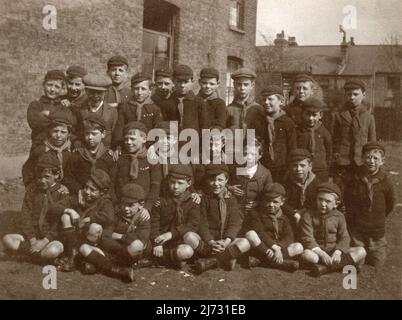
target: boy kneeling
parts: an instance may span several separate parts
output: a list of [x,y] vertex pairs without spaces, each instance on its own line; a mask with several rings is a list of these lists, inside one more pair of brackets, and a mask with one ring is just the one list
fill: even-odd
[[[303,260],[311,264],[312,276],[319,276],[326,273],[341,271],[345,265],[357,265],[366,257],[366,250],[362,247],[349,247],[350,239],[347,229],[344,215],[336,209],[340,201],[341,192],[338,186],[332,183],[329,182],[320,184],[316,200],[316,206],[315,210],[309,210],[303,215],[301,223],[301,240],[305,249],[302,255]],[[320,266],[319,262],[323,263]]]
[[286,192],[282,185],[278,183],[273,183],[269,189],[263,194],[259,208],[253,211],[249,219],[246,223],[246,228],[250,231],[246,232],[246,237],[253,249],[250,254],[260,259],[265,266],[293,272],[299,268],[299,261],[290,260],[303,253],[303,248],[301,244],[295,241],[293,232],[289,220],[282,211],[282,207],[284,204]]

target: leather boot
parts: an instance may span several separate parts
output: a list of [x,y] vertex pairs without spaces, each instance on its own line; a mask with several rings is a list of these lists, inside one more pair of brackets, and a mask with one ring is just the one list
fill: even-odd
[[290,272],[294,272],[299,269],[300,265],[298,261],[292,260],[283,260],[283,263],[281,264],[275,264],[275,267],[278,269]]
[[77,249],[78,241],[79,236],[74,227],[72,228],[68,228],[63,230],[63,234],[62,235],[65,249],[65,253],[66,259],[59,260],[60,264],[58,268],[60,271],[67,272],[71,272],[76,270],[76,259],[79,254]]
[[194,267],[197,274],[200,274],[208,270],[214,269],[218,268],[218,262],[217,258],[202,258],[198,260],[197,260]]
[[128,282],[126,283],[132,282],[135,280],[134,276],[134,272],[132,268],[123,268],[116,266],[112,266],[108,273],[108,275],[121,279],[124,282]]
[[216,257],[219,263],[219,265],[223,267],[223,269],[227,270],[228,271],[232,271],[235,267],[236,263],[236,259],[241,256],[242,252],[240,250],[236,245],[232,245],[227,247],[224,252],[218,254]]
[[202,239],[201,241],[200,239],[198,247],[194,249],[195,253],[202,257],[208,257],[211,255],[212,251],[212,247],[209,244],[205,243]]

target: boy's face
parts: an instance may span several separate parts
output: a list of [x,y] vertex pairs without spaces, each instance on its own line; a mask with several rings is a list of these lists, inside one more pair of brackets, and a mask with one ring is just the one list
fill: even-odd
[[255,85],[254,81],[248,78],[239,78],[235,80],[234,81],[235,96],[241,99],[247,99],[250,95]]
[[220,82],[215,78],[201,78],[199,81],[199,86],[200,84],[201,91],[204,96],[209,96],[215,92],[219,86]]
[[174,135],[168,134],[165,135],[159,138],[158,142],[158,146],[161,153],[167,156],[168,156],[173,147],[177,142],[177,140]]
[[85,86],[81,77],[77,77],[77,78],[68,79],[67,82],[68,95],[72,98],[76,98],[80,96],[84,90],[85,88]]
[[51,168],[46,168],[44,169],[43,169],[39,176],[38,181],[38,185],[41,190],[45,191],[49,189],[51,187],[57,182],[59,178],[59,174],[54,174],[54,173]]
[[228,181],[228,177],[223,173],[222,173],[215,176],[212,176],[208,178],[208,182],[210,189],[213,193],[213,194],[218,195],[223,191],[224,191]]
[[155,82],[156,88],[156,92],[158,95],[159,96],[164,99],[168,99],[173,91],[174,89],[174,84],[172,79],[168,77],[159,77],[161,76],[157,77]]
[[374,150],[376,149],[366,152],[363,156],[364,164],[367,169],[368,169],[369,173],[373,174],[377,172],[384,163],[384,158],[385,158],[382,151],[380,150]]
[[266,209],[269,214],[273,215],[277,214],[283,205],[284,203],[284,198],[283,200],[282,196],[277,196],[279,197],[265,199],[264,201],[264,205]]
[[105,136],[105,133],[97,129],[86,129],[85,132],[85,137],[86,146],[91,149],[92,149],[96,148]]
[[259,147],[249,148],[245,147],[244,152],[244,156],[246,157],[247,163],[247,167],[252,167],[256,165],[262,157],[261,151],[261,147]]
[[220,154],[222,152],[225,145],[225,140],[223,136],[219,135],[212,135],[210,139],[210,144],[212,155],[213,153]]
[[310,160],[309,159],[305,159],[300,161],[295,161],[291,163],[291,172],[294,178],[299,181],[305,181],[312,170],[312,164]]
[[121,205],[126,217],[131,217],[133,216],[143,208],[143,203],[136,201],[137,202],[127,203],[122,203],[122,205]]
[[187,179],[171,177],[170,175],[168,182],[169,180],[169,189],[171,193],[174,197],[177,197],[183,194],[191,185],[191,181]]
[[91,89],[86,89],[86,92],[88,97],[88,101],[91,106],[98,106],[103,102],[105,97],[106,91],[95,90]]
[[361,105],[365,96],[365,92],[362,91],[362,89],[348,89],[350,90],[346,90],[345,94],[347,102],[348,102],[355,108]]
[[133,129],[135,130],[130,130],[125,134],[124,138],[124,142],[126,150],[129,153],[135,153],[141,149],[144,145],[146,142],[146,135],[145,133],[140,131],[141,130]]
[[145,80],[145,81],[140,82],[133,85],[132,87],[132,91],[135,102],[136,101],[140,103],[144,102],[151,94],[152,91],[150,87],[150,82],[149,80]]
[[313,85],[311,81],[306,81],[304,82],[296,82],[294,86],[294,93],[295,99],[302,101],[304,101],[308,98],[313,95]]
[[61,80],[47,80],[44,84],[44,92],[47,98],[51,99],[51,100],[55,99],[61,95],[63,91],[63,81]]
[[85,200],[87,203],[91,203],[96,200],[100,198],[103,194],[104,193],[100,190],[99,189],[92,180],[88,180],[84,187],[83,191],[85,191],[83,193]]
[[326,192],[319,192],[317,196],[317,208],[320,213],[324,215],[335,209],[336,209],[338,202],[337,196],[335,194]]
[[280,111],[282,103],[281,99],[276,95],[271,95],[269,96],[263,96],[262,98],[262,102],[268,115],[272,115],[276,114]]
[[174,79],[174,82],[177,94],[181,96],[183,96],[187,94],[188,92],[192,90],[193,84],[193,79],[184,79],[186,80],[178,79]]
[[70,133],[67,126],[65,125],[59,125],[52,127],[50,130],[50,137],[49,139],[51,144],[57,147],[59,147],[63,145],[68,139],[70,137]]
[[126,65],[119,65],[117,66],[112,66],[108,69],[107,73],[111,79],[113,84],[114,85],[118,85],[125,81],[127,79],[128,75],[128,66]]
[[320,111],[316,112],[312,111],[304,111],[302,114],[302,118],[303,122],[307,127],[312,128],[318,124],[322,117],[322,113]]

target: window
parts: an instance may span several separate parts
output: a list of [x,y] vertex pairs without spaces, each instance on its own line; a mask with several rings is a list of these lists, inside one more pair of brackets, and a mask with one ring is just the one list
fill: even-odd
[[234,97],[234,86],[233,81],[231,77],[231,74],[236,70],[242,67],[243,67],[243,61],[240,59],[236,57],[228,57],[227,64],[226,85],[226,103],[227,105],[231,103],[233,101]]
[[243,31],[244,27],[243,23],[244,17],[244,1],[242,0],[231,0],[230,9],[230,18],[229,22],[230,26]]
[[172,64],[173,54],[174,24],[175,24],[176,9],[177,8],[164,1],[152,0],[146,0],[144,4],[143,35],[142,58],[142,71],[153,75],[155,70],[162,68],[171,68]]

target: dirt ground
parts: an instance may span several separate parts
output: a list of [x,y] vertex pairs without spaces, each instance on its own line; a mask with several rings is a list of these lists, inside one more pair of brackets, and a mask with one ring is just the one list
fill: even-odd
[[[78,272],[57,274],[57,290],[45,290],[42,285],[43,278],[42,267],[22,262],[0,261],[0,299],[155,299],[159,300],[172,299],[315,299],[402,299],[401,287],[402,263],[401,246],[402,199],[401,174],[402,143],[388,143],[387,148],[387,162],[385,168],[391,176],[397,193],[397,207],[387,222],[388,257],[384,270],[376,271],[370,266],[363,266],[357,277],[357,289],[343,289],[343,281],[346,274],[330,274],[317,279],[309,276],[304,269],[293,274],[262,268],[244,269],[239,266],[231,272],[213,270],[198,276],[183,272],[161,268],[151,268],[136,271],[136,281],[129,285],[102,275],[85,276]],[[14,228],[14,223],[21,205],[24,189],[20,179],[0,181],[0,236]]]

